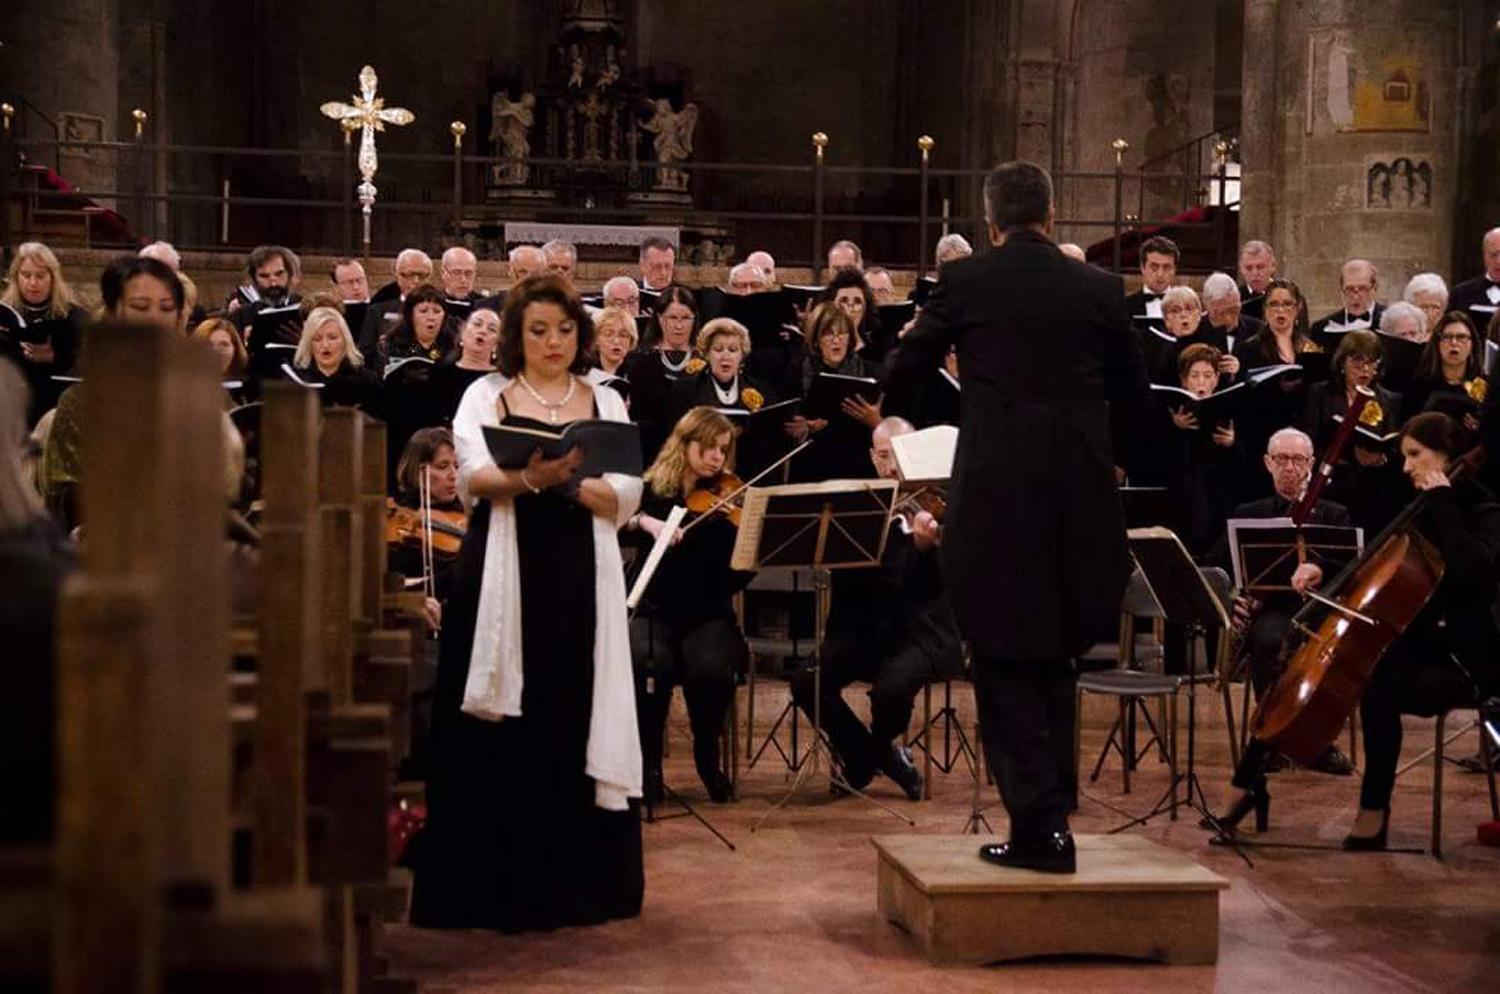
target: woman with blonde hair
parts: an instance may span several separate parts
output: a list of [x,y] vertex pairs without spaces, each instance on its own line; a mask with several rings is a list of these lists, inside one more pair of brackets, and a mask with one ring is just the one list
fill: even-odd
[[0,355],[10,355],[24,371],[33,399],[27,422],[33,425],[42,412],[54,406],[61,391],[53,376],[70,373],[75,365],[81,340],[81,326],[87,316],[63,276],[59,260],[48,246],[40,242],[27,242],[19,246],[9,268],[7,283],[0,300]]
[[318,307],[311,312],[304,323],[291,369],[282,366],[289,379],[309,387],[321,386],[321,400],[324,405],[353,406],[374,414],[379,414],[380,380],[364,367],[364,361],[341,314],[332,307]]
[[[751,337],[747,328],[733,318],[717,317],[707,322],[697,335],[696,345],[698,357],[685,367],[693,373],[674,384],[673,409],[678,415],[695,407],[705,406],[743,413],[741,418],[776,400],[776,392],[770,385],[746,372],[745,364],[751,350]],[[754,434],[739,438],[739,462],[747,478],[771,463],[788,446],[784,435],[778,431],[767,432],[758,430]],[[746,422],[738,419],[739,428],[744,429]]]
[[[637,679],[637,699],[648,804],[660,800],[664,792],[661,763],[666,722],[673,686],[682,686],[692,732],[695,765],[711,801],[721,804],[732,799],[732,786],[721,765],[719,736],[734,695],[736,675],[749,659],[746,644],[735,619],[731,598],[754,576],[728,567],[737,529],[724,514],[718,512],[675,541],[652,578],[631,628],[632,655]],[[729,419],[711,407],[699,405],[680,417],[644,479],[646,486],[639,512],[626,523],[626,541],[636,540],[643,555],[656,540],[674,504],[686,504],[694,491],[713,490],[734,464],[735,434]]]

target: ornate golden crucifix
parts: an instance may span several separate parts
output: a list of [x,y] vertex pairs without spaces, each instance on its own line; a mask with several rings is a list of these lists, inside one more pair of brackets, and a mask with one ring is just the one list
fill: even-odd
[[347,137],[356,129],[362,132],[357,164],[362,180],[357,189],[363,216],[363,236],[364,254],[367,264],[370,253],[372,209],[378,192],[372,181],[378,169],[375,132],[384,130],[386,124],[407,125],[415,121],[415,114],[403,108],[384,108],[384,99],[376,96],[378,77],[372,66],[365,65],[359,73],[360,94],[352,96],[353,104],[334,101],[322,104],[320,110],[326,116],[339,122]]

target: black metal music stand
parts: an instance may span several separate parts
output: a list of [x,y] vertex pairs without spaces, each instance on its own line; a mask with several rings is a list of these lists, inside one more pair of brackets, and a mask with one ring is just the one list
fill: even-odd
[[[1214,627],[1226,631],[1230,622],[1224,607],[1175,533],[1166,528],[1152,527],[1129,530],[1128,535],[1131,552],[1166,622],[1181,626],[1187,643],[1188,707],[1186,764],[1177,764],[1169,785],[1156,805],[1148,812],[1112,829],[1110,835],[1144,823],[1162,814],[1175,815],[1177,807],[1188,806],[1211,820],[1212,815],[1195,768],[1196,699],[1196,641]],[[1177,791],[1180,785],[1186,788],[1180,796]]]
[[829,760],[831,786],[858,797],[915,826],[915,822],[848,783],[840,770],[821,727],[821,675],[831,569],[872,568],[880,564],[895,502],[896,483],[888,480],[837,480],[814,484],[796,484],[747,490],[741,514],[739,533],[731,563],[734,569],[812,568],[816,599],[813,664],[813,706],[811,743],[786,793],[751,826],[752,833],[795,795],[824,755]]

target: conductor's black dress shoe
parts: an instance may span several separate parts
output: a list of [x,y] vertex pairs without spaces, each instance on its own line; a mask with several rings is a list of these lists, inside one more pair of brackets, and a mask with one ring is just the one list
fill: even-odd
[[1060,831],[1036,840],[1028,841],[1012,840],[1008,842],[983,845],[979,851],[980,857],[986,861],[1005,867],[1057,874],[1076,874],[1076,851],[1073,837],[1069,831]]

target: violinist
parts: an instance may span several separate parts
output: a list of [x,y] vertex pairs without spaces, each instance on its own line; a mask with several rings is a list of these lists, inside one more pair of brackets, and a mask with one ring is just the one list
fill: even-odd
[[[1500,689],[1500,636],[1490,612],[1496,597],[1500,563],[1500,502],[1481,484],[1467,477],[1455,483],[1451,478],[1459,459],[1470,449],[1470,437],[1458,422],[1439,412],[1425,412],[1407,422],[1400,441],[1401,467],[1423,501],[1414,521],[1415,531],[1433,545],[1444,565],[1440,582],[1414,621],[1392,642],[1376,665],[1360,706],[1366,758],[1357,816],[1342,846],[1350,850],[1378,850],[1386,847],[1390,801],[1402,736],[1401,714],[1431,716],[1456,707],[1476,706]],[[1236,797],[1218,825],[1231,830],[1253,808],[1262,826],[1270,803],[1263,779],[1253,772],[1265,762],[1267,746],[1253,739],[1235,775]],[[1299,566],[1291,583],[1300,592],[1316,591],[1325,578],[1319,565],[1308,563]]]
[[[664,793],[661,764],[666,721],[673,687],[681,684],[692,732],[694,763],[711,801],[722,804],[732,799],[732,785],[720,766],[719,736],[735,692],[736,674],[747,664],[748,650],[733,613],[732,597],[748,583],[754,574],[730,569],[729,562],[736,536],[736,524],[721,510],[688,531],[679,532],[652,579],[638,615],[631,621],[631,644],[638,685],[637,696],[647,800],[658,801]],[[659,534],[674,504],[692,503],[694,491],[720,489],[734,462],[734,431],[727,417],[712,408],[701,406],[688,411],[678,421],[647,473],[640,512],[626,523],[626,541],[635,532],[645,554]]]
[[[409,580],[426,579],[425,588],[430,590],[425,603],[425,618],[434,633],[441,628],[441,603],[447,599],[451,574],[466,527],[466,514],[458,493],[457,460],[452,433],[444,427],[430,427],[415,432],[405,446],[396,470],[398,495],[390,500],[387,535],[389,568]],[[431,537],[427,536],[427,514],[431,516]],[[427,497],[425,510],[423,502],[424,475]]]
[[[829,618],[822,656],[820,720],[850,786],[863,790],[878,771],[891,779],[914,801],[922,796],[922,778],[900,741],[910,722],[915,696],[928,681],[961,675],[962,657],[957,625],[944,589],[939,562],[940,524],[929,511],[914,509],[893,525],[878,569],[837,571],[834,576]],[[872,432],[869,458],[882,479],[896,479],[891,439],[915,430],[904,418],[885,418]],[[871,722],[867,728],[843,700],[842,690],[856,680],[869,682]],[[802,670],[792,678],[793,699],[809,717],[813,714],[815,681],[811,670]]]

